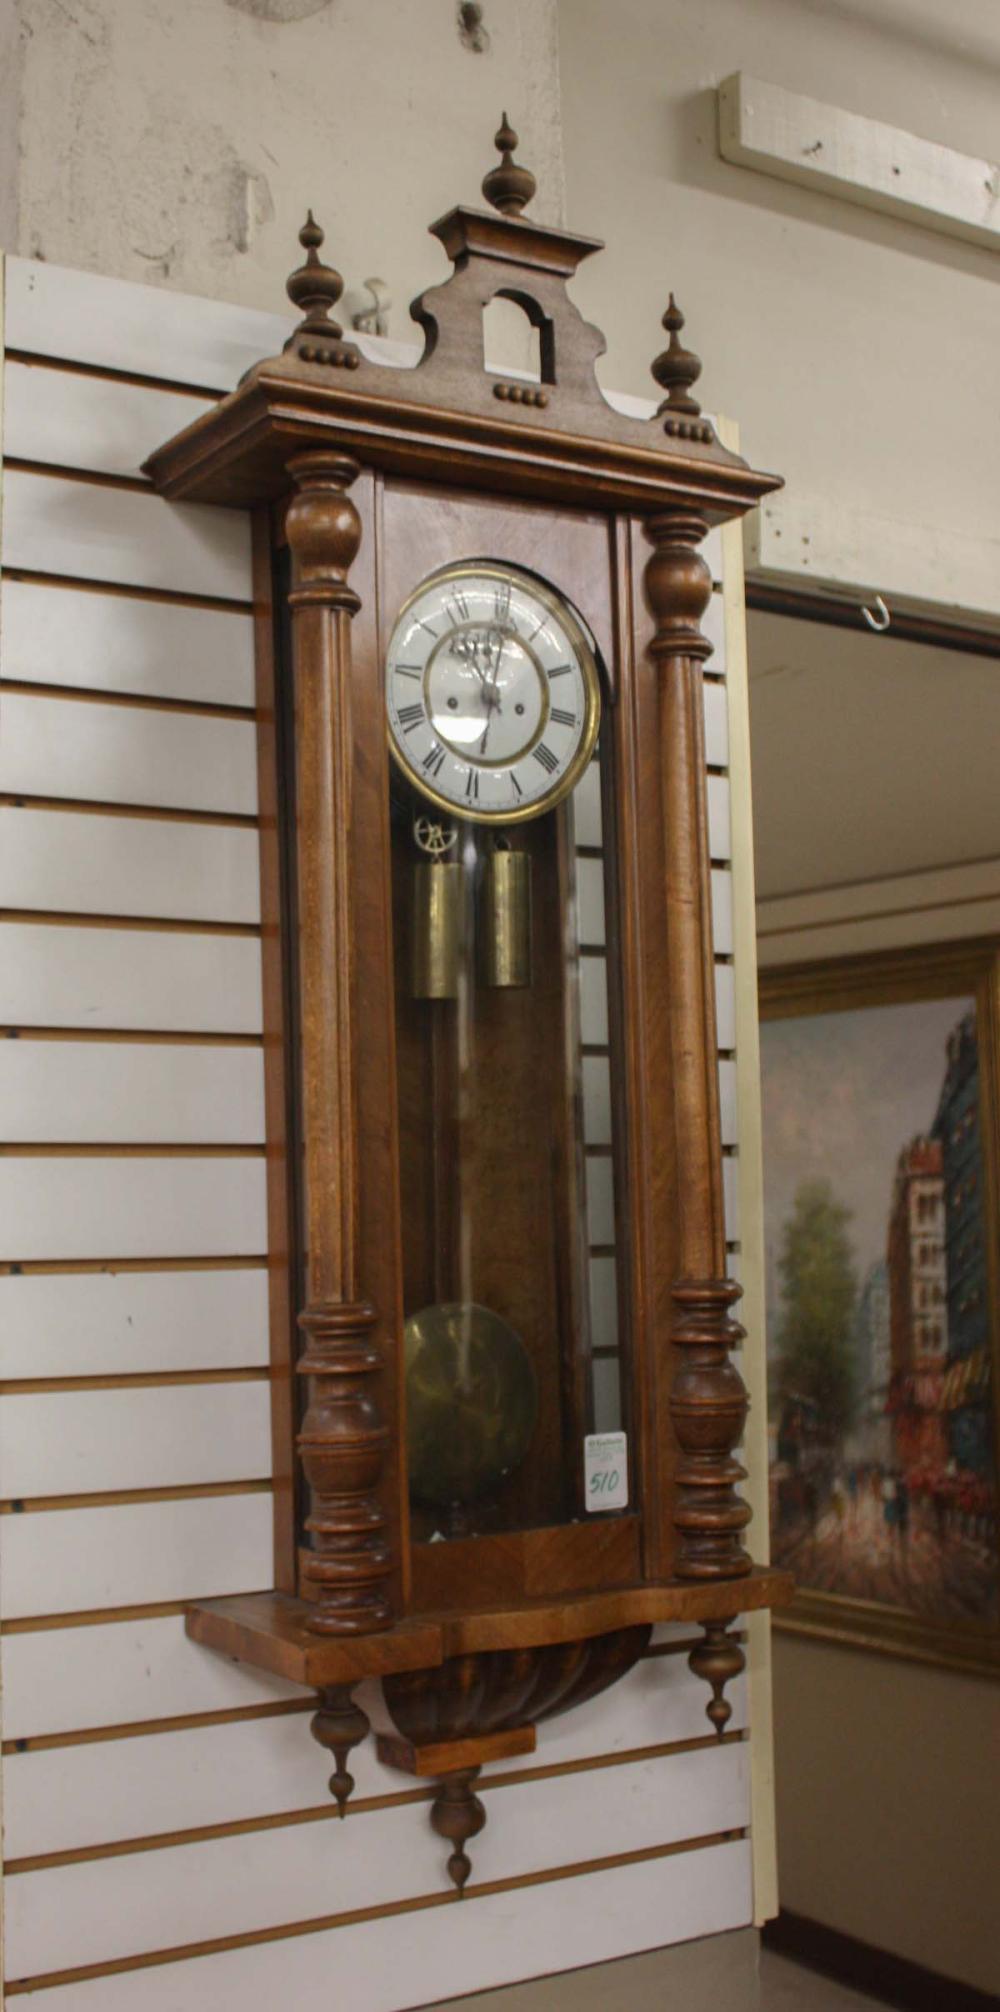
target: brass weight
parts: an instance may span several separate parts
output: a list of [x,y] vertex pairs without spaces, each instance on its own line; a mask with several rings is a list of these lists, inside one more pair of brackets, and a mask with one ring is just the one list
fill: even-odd
[[487,856],[484,870],[481,921],[485,983],[494,988],[527,987],[531,982],[531,860],[529,852],[499,843]]
[[414,867],[412,988],[414,997],[424,999],[452,999],[458,995],[463,870],[460,862],[422,861]]

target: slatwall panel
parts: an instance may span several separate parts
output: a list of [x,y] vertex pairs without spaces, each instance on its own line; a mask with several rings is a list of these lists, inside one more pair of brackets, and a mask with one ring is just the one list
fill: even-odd
[[[298,1691],[194,1648],[182,1633],[185,1600],[272,1584],[259,920],[248,523],[237,514],[161,502],[138,475],[145,453],[284,339],[278,318],[13,259],[6,267],[3,691],[0,782],[0,1023],[14,1038],[0,1046],[0,1455],[3,1553],[8,1993],[61,2012],[173,2012],[327,1998],[331,1976],[350,2012],[383,2012],[745,1923],[752,1914],[745,1686],[736,1686],[732,1730],[720,1745],[706,1732],[704,1688],[687,1671],[685,1628],[657,1629],[650,1654],[614,1691],[540,1730],[537,1756],[490,1770],[482,1788],[497,1817],[479,1841],[469,1898],[457,1909],[443,1884],[441,1847],[426,1825],[426,1793],[379,1767],[371,1743],[356,1754],[357,1797],[343,1826],[334,1818]],[[708,615],[715,648],[705,703],[729,1236],[738,1237],[728,747],[722,595]],[[613,1221],[607,1159],[595,1158],[590,1200],[595,1317],[613,1319]],[[592,984],[584,988],[588,1132],[598,1146],[606,1119],[606,1005]],[[603,961],[600,859],[579,858],[580,932]]]

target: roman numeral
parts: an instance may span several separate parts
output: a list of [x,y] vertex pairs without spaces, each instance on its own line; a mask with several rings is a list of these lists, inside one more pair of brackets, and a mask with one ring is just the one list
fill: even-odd
[[550,774],[556,770],[559,765],[557,756],[551,751],[545,743],[543,741],[532,750],[533,755]]
[[439,774],[445,759],[445,749],[435,741],[423,759],[422,766],[426,772],[435,776]]
[[519,783],[516,775],[511,770],[510,775],[510,780],[515,797],[519,800],[523,797],[523,791]]
[[480,780],[479,771],[471,768],[468,773],[465,792],[467,799],[478,801],[479,795]]
[[422,675],[422,667],[418,665],[402,664],[398,664],[393,667],[393,675],[401,675],[406,677],[419,679]]
[[550,717],[553,722],[569,727],[575,727],[577,723],[576,715],[567,710],[562,708],[551,707]]
[[571,672],[574,667],[569,662],[555,667],[549,670],[547,674],[551,680],[559,676]]
[[408,733],[425,720],[423,703],[418,701],[399,707],[397,711],[397,717],[404,732]]
[[541,632],[546,625],[549,617],[544,614],[529,638],[527,639],[529,643],[533,642]]
[[509,582],[497,586],[494,591],[494,621],[499,624],[507,621],[510,615],[511,595],[511,587]]
[[417,618],[417,625],[424,629],[430,635],[436,638],[438,633],[435,628],[422,618]]
[[469,604],[465,595],[457,591],[445,604],[448,614],[454,626],[469,620]]

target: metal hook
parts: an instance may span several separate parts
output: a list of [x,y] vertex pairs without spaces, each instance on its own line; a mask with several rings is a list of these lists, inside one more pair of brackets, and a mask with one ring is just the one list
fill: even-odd
[[369,307],[352,315],[352,325],[356,330],[385,337],[388,330],[388,312],[391,306],[391,297],[385,281],[373,276],[362,283],[371,295],[373,304]]
[[881,594],[875,596],[874,609],[862,604],[860,612],[863,618],[871,630],[877,633],[884,633],[890,628],[892,616]]

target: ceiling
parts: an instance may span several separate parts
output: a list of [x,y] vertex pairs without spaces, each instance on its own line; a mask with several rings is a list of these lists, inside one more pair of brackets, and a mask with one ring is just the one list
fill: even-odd
[[747,611],[757,890],[762,898],[988,858],[1000,855],[1000,661],[872,635],[776,615]]

